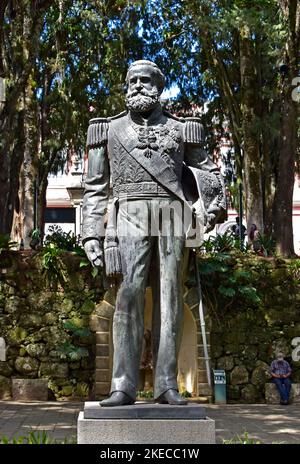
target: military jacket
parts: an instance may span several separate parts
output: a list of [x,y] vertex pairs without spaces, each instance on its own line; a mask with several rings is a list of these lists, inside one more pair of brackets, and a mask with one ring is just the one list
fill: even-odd
[[[90,121],[87,138],[88,158],[88,171],[85,183],[85,188],[83,204],[83,225],[82,236],[83,242],[92,238],[99,238],[105,235],[105,231],[103,222],[106,211],[111,188],[115,199],[119,199],[123,197],[130,198],[174,197],[184,201],[196,202],[198,195],[202,196],[203,203],[208,213],[212,212],[218,222],[223,220],[226,207],[225,202],[224,186],[218,169],[208,156],[203,148],[204,136],[203,126],[198,118],[178,118],[164,111],[159,107],[148,120],[146,126],[136,117],[127,112],[111,118],[95,118]],[[196,184],[194,177],[195,169],[198,175],[198,181]],[[188,169],[193,167],[193,173]]]

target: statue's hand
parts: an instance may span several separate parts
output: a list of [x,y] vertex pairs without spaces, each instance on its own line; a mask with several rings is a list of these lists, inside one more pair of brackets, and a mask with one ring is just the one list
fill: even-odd
[[99,241],[96,239],[91,239],[87,241],[86,241],[84,245],[84,249],[88,258],[91,263],[93,267],[103,267],[103,252],[100,245]]
[[205,231],[203,232],[207,233],[213,230],[215,226],[218,221],[218,217],[220,212],[220,209],[218,205],[213,202],[208,208],[205,215],[205,222],[204,220],[205,227]]
[[215,226],[216,220],[216,215],[212,213],[207,213],[205,217],[205,226],[204,233],[207,233],[213,230]]

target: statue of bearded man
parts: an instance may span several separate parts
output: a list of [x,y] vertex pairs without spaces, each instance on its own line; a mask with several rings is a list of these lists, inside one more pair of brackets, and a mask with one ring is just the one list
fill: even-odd
[[[211,230],[216,223],[223,220],[225,209],[225,198],[223,184],[219,171],[203,149],[204,135],[200,120],[196,118],[179,118],[164,111],[159,103],[165,82],[164,75],[155,63],[141,59],[131,64],[127,76],[126,112],[113,117],[91,119],[88,131],[87,143],[89,152],[88,171],[86,180],[83,207],[83,243],[87,256],[94,266],[104,266],[107,275],[122,274],[122,281],[118,289],[113,324],[114,357],[110,397],[100,402],[101,406],[115,406],[135,403],[144,331],[144,302],[146,285],[150,282],[153,299],[153,320],[152,333],[155,401],[162,403],[185,405],[187,401],[178,393],[177,374],[177,361],[183,318],[183,259],[191,223],[185,219],[196,214],[199,224],[204,224],[206,232]],[[105,229],[104,224],[111,186],[113,191],[108,223]]]

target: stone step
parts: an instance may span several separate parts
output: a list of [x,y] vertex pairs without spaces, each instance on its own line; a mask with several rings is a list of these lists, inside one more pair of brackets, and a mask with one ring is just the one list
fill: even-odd
[[96,399],[100,399],[108,396],[110,391],[110,382],[95,382],[95,395]]
[[109,344],[110,340],[110,334],[107,332],[96,332],[96,344],[99,345],[105,345]]
[[96,357],[108,357],[109,355],[109,346],[105,344],[96,344]]
[[96,382],[109,382],[111,379],[111,373],[109,369],[96,369],[95,374],[95,378]]
[[110,360],[108,356],[101,356],[103,357],[97,356],[96,359],[96,369],[109,369],[110,365]]

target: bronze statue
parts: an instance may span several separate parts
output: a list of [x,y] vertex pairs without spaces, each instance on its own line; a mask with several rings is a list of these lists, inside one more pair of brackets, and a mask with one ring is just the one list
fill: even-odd
[[[83,205],[83,243],[87,256],[94,266],[105,266],[107,275],[122,274],[122,281],[118,290],[113,325],[114,358],[110,397],[100,402],[101,406],[115,406],[135,403],[144,331],[144,302],[146,285],[150,282],[153,296],[153,363],[155,375],[154,396],[156,402],[183,405],[187,401],[179,395],[177,381],[177,356],[179,347],[183,312],[183,258],[187,237],[192,225],[186,223],[187,211],[205,226],[206,231],[212,230],[216,223],[223,220],[225,209],[225,200],[223,183],[218,169],[209,158],[203,148],[204,137],[203,128],[198,118],[179,118],[163,111],[159,100],[165,84],[164,75],[154,62],[140,60],[130,65],[127,76],[126,112],[110,118],[97,118],[90,121],[87,140],[89,158]],[[107,228],[104,223],[109,199],[110,181],[113,191]],[[183,224],[181,231],[174,232],[178,224]],[[165,210],[173,212],[166,215]]]

